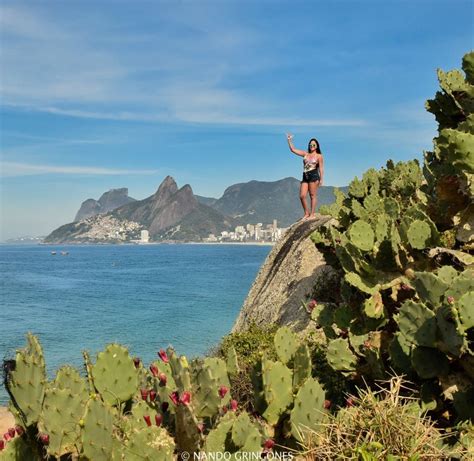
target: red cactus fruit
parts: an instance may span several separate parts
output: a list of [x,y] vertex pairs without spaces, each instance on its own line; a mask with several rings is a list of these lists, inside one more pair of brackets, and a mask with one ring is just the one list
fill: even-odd
[[17,435],[20,436],[24,433],[24,430],[22,426],[18,425],[16,425],[15,428]]
[[49,435],[43,433],[39,435],[39,438],[42,444],[45,445],[49,445]]
[[150,368],[150,371],[154,377],[158,377],[159,371],[158,367],[156,365],[152,364],[151,364],[149,368]]
[[144,415],[143,417],[148,427],[150,427],[152,425],[150,416],[148,415]]
[[224,414],[227,413],[228,409],[227,406],[224,406],[223,405],[222,410]]
[[205,428],[204,422],[203,424],[202,422],[197,424],[197,428],[200,433],[203,433]]
[[237,400],[233,399],[230,403],[230,407],[232,411],[236,411],[238,406],[238,404]]
[[173,391],[169,396],[170,400],[176,405],[180,404],[179,403],[179,395],[178,391]]
[[348,397],[346,400],[346,406],[348,407],[352,407],[354,404],[354,399],[353,401],[352,397]]
[[267,439],[264,443],[264,448],[267,450],[271,450],[275,444],[275,441],[272,439]]
[[5,447],[5,441],[0,439],[0,451],[2,451]]
[[308,304],[307,306],[310,311],[311,311],[316,307],[317,303],[318,302],[314,299],[311,299]]
[[154,402],[156,398],[156,391],[152,390],[151,389],[149,393],[150,401],[150,402]]
[[8,430],[9,435],[10,433],[11,438],[14,438],[16,434],[16,432],[15,428],[11,427]]
[[138,369],[140,365],[141,361],[141,359],[137,357],[136,356],[133,360],[135,368],[137,368]]
[[145,401],[147,400],[149,391],[147,389],[143,388],[141,388],[140,391],[142,399]]
[[323,405],[325,409],[329,409],[331,406],[331,401],[326,399],[324,402],[324,405]]
[[160,427],[163,421],[163,416],[159,413],[155,415],[155,420],[156,426]]
[[7,433],[4,433],[3,437],[7,442],[11,440],[12,436],[8,433],[10,432],[5,432]]
[[162,411],[165,412],[167,411],[169,407],[169,403],[165,401],[166,402],[162,402],[161,407]]
[[180,403],[187,406],[190,402],[191,398],[191,393],[187,391],[186,391],[184,392],[183,392],[180,398]]
[[163,362],[168,363],[169,361],[166,351],[164,349],[160,349],[159,353],[158,351],[158,356],[160,357]]
[[224,398],[227,393],[229,389],[226,386],[222,385],[221,387],[220,385],[218,392],[221,399]]
[[453,296],[448,296],[447,298],[447,302],[450,304],[454,304],[454,302],[455,300]]
[[159,373],[158,377],[160,382],[160,385],[165,386],[167,382],[167,377],[165,373]]

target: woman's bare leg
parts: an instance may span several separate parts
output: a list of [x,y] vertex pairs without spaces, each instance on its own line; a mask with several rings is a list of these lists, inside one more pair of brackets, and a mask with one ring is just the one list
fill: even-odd
[[309,217],[309,213],[307,205],[306,198],[308,191],[308,183],[302,182],[301,181],[300,192],[300,199],[304,212],[304,217]]
[[319,186],[319,181],[315,181],[317,182],[310,182],[309,185],[309,192],[311,200],[311,213],[310,217],[315,217],[315,210],[317,202],[317,190]]

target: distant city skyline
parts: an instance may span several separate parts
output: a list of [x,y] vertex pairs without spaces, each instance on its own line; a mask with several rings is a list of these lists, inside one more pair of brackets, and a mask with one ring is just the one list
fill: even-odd
[[473,3],[469,0],[377,0],[295,1],[121,1],[5,1],[0,8],[1,140],[0,241],[23,235],[46,235],[61,224],[72,221],[81,202],[113,188],[128,187],[130,196],[141,200],[153,193],[166,175],[173,176],[180,187],[189,182],[196,195],[219,198],[229,185],[253,180],[268,181],[301,176],[301,159],[288,151],[285,132],[293,132],[296,147],[304,149],[311,137],[318,137],[325,157],[325,185],[342,186],[371,167],[380,168],[390,157],[396,161],[422,157],[423,150],[431,149],[436,130],[435,118],[424,110],[424,102],[438,91],[436,69],[460,68],[462,55],[473,47]]

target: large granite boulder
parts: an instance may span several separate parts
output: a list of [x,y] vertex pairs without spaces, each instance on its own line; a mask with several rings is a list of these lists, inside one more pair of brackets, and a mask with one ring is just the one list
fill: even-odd
[[331,292],[339,283],[339,275],[331,266],[327,265],[322,254],[318,251],[309,237],[312,232],[320,226],[329,222],[333,218],[319,215],[316,220],[299,222],[290,227],[282,238],[273,248],[260,270],[255,280],[233,327],[232,332],[246,331],[252,322],[263,327],[270,324],[286,325],[297,331],[306,330],[310,324],[310,317],[302,304],[312,294],[317,293],[320,301],[331,301]]

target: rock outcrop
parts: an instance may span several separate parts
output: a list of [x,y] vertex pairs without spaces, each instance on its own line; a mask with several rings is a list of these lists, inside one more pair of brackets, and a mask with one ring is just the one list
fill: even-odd
[[301,331],[306,329],[310,323],[310,317],[302,304],[314,291],[320,285],[325,290],[338,280],[338,275],[332,267],[326,264],[323,256],[317,249],[309,237],[312,232],[320,226],[330,221],[332,217],[319,215],[316,220],[299,222],[290,227],[283,237],[273,248],[260,270],[255,280],[233,327],[232,332],[245,331],[252,322],[261,326],[272,324],[287,325],[296,331]]
[[79,221],[99,214],[103,214],[111,211],[128,203],[135,202],[134,198],[128,196],[128,188],[120,188],[116,189],[112,189],[102,195],[98,201],[94,199],[88,199],[83,202],[73,221]]

